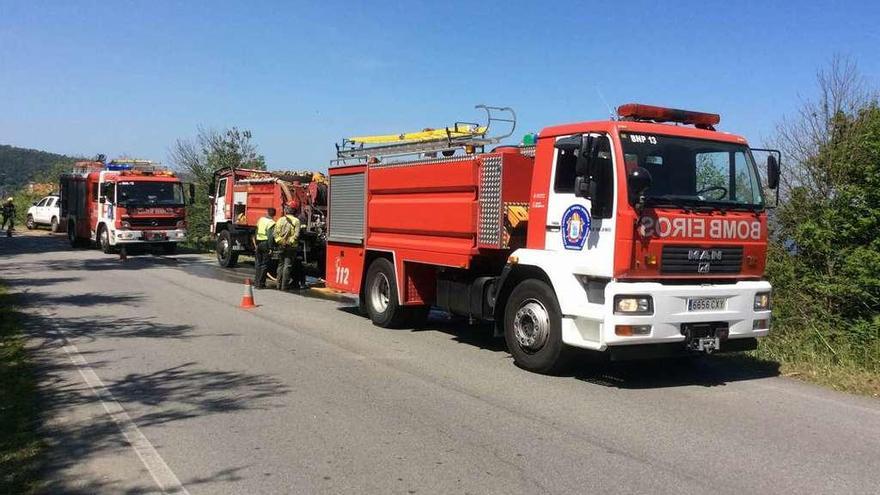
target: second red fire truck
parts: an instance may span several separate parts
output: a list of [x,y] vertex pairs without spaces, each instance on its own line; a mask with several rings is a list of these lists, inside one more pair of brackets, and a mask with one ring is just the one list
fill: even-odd
[[[509,109],[483,107],[489,118],[485,126],[462,123],[440,130],[427,130],[411,140],[406,135],[347,139],[338,148],[338,160],[330,169],[327,259],[327,286],[358,294],[362,308],[377,326],[404,326],[425,317],[431,305],[476,320],[493,320],[519,367],[540,372],[557,371],[574,348],[609,352],[614,359],[750,349],[770,330],[770,284],[763,278],[768,236],[765,191],[753,154],[744,137],[717,131],[719,115],[632,104],[618,108],[619,119],[546,127],[532,143],[485,150],[513,132],[515,117]],[[771,151],[766,162],[766,187],[775,190],[779,179],[779,161]],[[509,123],[511,132],[497,138],[487,138],[490,127]]]

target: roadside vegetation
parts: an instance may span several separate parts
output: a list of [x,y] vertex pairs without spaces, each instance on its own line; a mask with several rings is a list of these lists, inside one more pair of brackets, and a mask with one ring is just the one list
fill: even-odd
[[877,91],[862,78],[853,62],[837,56],[818,76],[818,98],[804,102],[798,114],[778,124],[774,145],[783,151],[783,181],[779,208],[771,213],[771,243],[768,261],[768,275],[773,285],[773,324],[770,337],[763,340],[755,356],[780,362],[782,373],[830,386],[837,389],[880,397],[880,109]]
[[215,130],[199,128],[195,137],[188,139],[178,139],[172,147],[169,154],[170,162],[184,179],[195,184],[196,188],[195,203],[187,208],[188,235],[184,247],[198,251],[209,251],[213,249],[214,243],[209,231],[211,220],[211,188],[214,171],[227,167],[247,168],[265,170],[266,166],[264,157],[258,153],[257,147],[252,141],[251,131],[232,128],[220,132]]
[[37,400],[36,378],[25,347],[25,340],[21,332],[21,318],[14,305],[13,299],[4,286],[0,283],[0,399],[0,463],[0,493],[17,494],[35,493],[39,488],[37,475],[38,465],[44,445],[37,433],[39,425],[39,410]]

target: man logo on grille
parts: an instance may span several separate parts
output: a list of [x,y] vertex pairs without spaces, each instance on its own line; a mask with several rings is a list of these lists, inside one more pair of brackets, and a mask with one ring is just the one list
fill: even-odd
[[708,262],[700,262],[698,266],[698,273],[709,273],[711,264]]

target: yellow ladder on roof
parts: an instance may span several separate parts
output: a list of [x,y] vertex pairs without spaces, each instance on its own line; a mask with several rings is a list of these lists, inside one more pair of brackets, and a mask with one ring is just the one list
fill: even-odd
[[474,126],[470,125],[462,126],[457,125],[453,128],[432,129],[428,128],[421,131],[396,134],[389,134],[351,137],[347,140],[353,143],[371,144],[404,143],[426,141],[433,141],[450,138],[475,137],[484,135],[488,130],[488,126]]

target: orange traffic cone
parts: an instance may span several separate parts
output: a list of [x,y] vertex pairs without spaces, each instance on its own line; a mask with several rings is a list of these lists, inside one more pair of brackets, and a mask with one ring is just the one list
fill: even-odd
[[240,308],[245,309],[251,309],[256,307],[254,301],[252,285],[251,281],[249,278],[245,280],[245,289],[240,304]]

